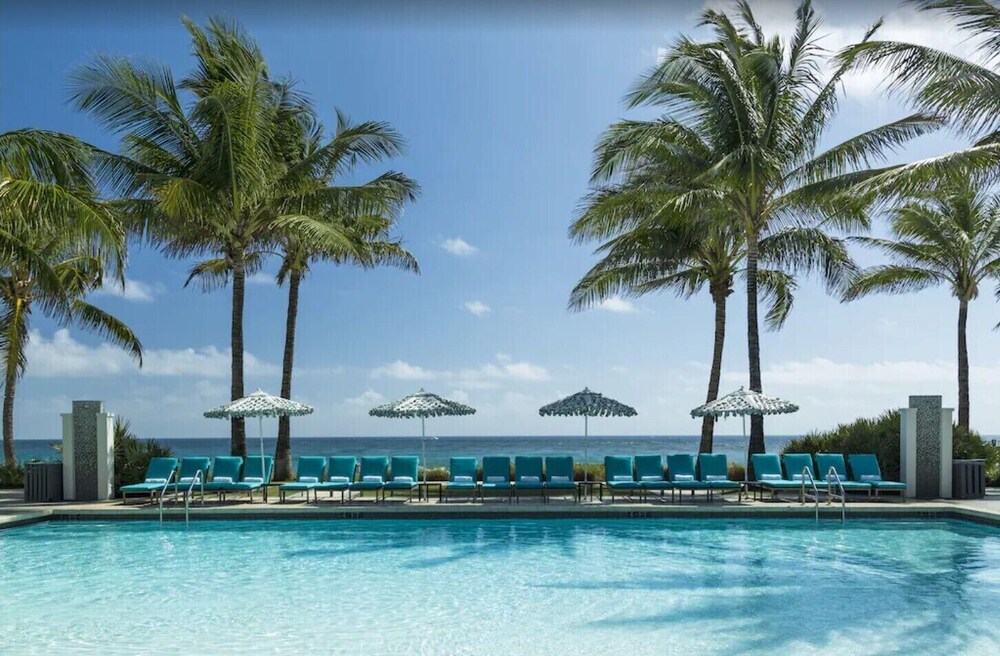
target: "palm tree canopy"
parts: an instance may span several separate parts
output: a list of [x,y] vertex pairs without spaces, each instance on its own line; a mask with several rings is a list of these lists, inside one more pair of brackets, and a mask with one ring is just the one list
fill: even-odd
[[987,194],[977,189],[971,180],[958,184],[941,187],[937,191],[916,197],[892,210],[889,218],[893,239],[858,238],[858,241],[887,255],[893,263],[871,268],[860,274],[851,284],[845,296],[849,300],[875,292],[906,293],[945,283],[956,298],[968,302],[978,296],[980,282],[1000,276],[1000,196]]

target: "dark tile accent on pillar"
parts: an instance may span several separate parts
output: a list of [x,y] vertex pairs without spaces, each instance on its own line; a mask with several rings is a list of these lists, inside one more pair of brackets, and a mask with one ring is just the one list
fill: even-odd
[[920,498],[938,498],[940,489],[941,445],[942,440],[941,427],[942,396],[909,396],[909,407],[916,409],[916,453],[915,462],[916,484],[915,497]]
[[73,436],[76,501],[92,501],[98,499],[97,450],[97,430],[96,417],[97,413],[103,412],[103,401],[73,401]]

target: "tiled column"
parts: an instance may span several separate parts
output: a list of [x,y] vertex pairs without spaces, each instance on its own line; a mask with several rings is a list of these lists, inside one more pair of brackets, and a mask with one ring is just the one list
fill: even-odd
[[102,495],[99,485],[98,450],[98,433],[97,416],[103,413],[103,401],[73,401],[73,441],[73,462],[75,482],[75,501],[94,501],[108,498],[106,494]]
[[951,498],[952,434],[951,409],[942,408],[942,396],[910,396],[908,409],[901,410],[901,472],[907,485],[906,495],[918,498]]
[[76,500],[75,469],[75,460],[73,428],[73,413],[62,413],[62,452],[63,474],[63,485],[64,499],[68,501]]

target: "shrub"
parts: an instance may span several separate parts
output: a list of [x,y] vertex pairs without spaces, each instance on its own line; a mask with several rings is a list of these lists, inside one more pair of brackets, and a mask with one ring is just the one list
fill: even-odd
[[[426,480],[430,482],[447,482],[449,479],[449,470],[444,467],[435,467],[426,469]],[[424,468],[420,468],[419,475],[419,480],[423,481],[425,472]]]
[[155,457],[170,457],[174,455],[170,449],[159,444],[151,439],[143,441],[131,431],[130,422],[121,418],[116,418],[114,429],[115,467],[115,477],[114,488],[116,492],[122,486],[142,482],[150,460]]
[[745,466],[741,463],[730,462],[732,463],[728,463],[728,469],[727,471],[729,479],[735,481],[744,481],[745,477]]
[[[892,409],[873,419],[862,418],[847,424],[842,424],[830,431],[814,432],[788,442],[781,453],[839,453],[847,455],[853,453],[873,453],[877,456],[884,476],[891,480],[899,480],[900,472],[900,412]],[[953,431],[953,458],[958,459],[985,459],[986,463],[988,484],[994,485],[1000,482],[1000,448],[983,441],[978,433],[955,427]]]
[[21,463],[15,461],[13,462],[5,462],[0,465],[0,488],[14,488],[23,487],[24,483],[24,469]]

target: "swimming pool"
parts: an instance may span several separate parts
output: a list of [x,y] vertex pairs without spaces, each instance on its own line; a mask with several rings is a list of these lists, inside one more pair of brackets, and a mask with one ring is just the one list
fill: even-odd
[[996,653],[1000,645],[1000,529],[951,520],[849,520],[846,526],[802,520],[629,520],[200,521],[189,524],[54,522],[0,531],[0,654],[83,653],[168,653],[523,654],[807,653]]

